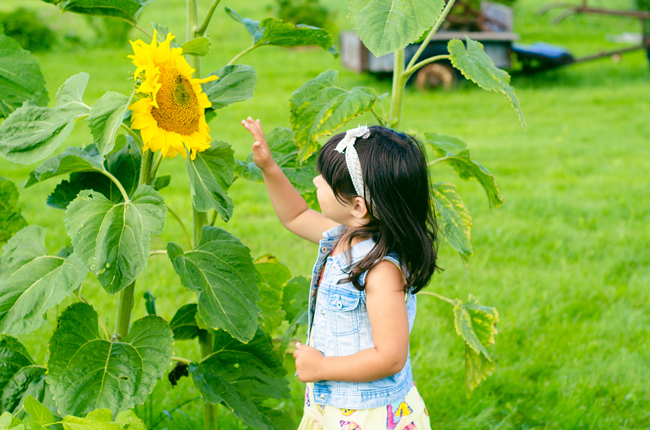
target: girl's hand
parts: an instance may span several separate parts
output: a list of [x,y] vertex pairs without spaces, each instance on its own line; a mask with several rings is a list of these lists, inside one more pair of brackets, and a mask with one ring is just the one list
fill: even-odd
[[293,353],[295,360],[298,378],[301,382],[316,382],[324,379],[322,376],[322,368],[324,357],[321,352],[310,346],[297,343],[296,345],[296,349]]
[[252,134],[255,141],[252,146],[253,154],[253,159],[256,165],[263,171],[268,170],[276,164],[272,157],[268,144],[265,138],[261,123],[259,119],[255,120],[249,116],[246,120],[242,120],[242,125]]

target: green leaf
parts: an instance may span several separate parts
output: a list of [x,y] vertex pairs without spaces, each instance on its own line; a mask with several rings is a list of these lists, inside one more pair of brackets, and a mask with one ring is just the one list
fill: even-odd
[[338,71],[328,70],[304,84],[293,93],[290,99],[290,123],[295,135],[296,142],[300,149],[300,159],[304,160],[319,149],[316,141],[319,137],[329,134],[345,124],[351,119],[371,109],[377,96],[376,90],[369,87],[355,87],[349,91],[341,87],[338,78]]
[[46,322],[43,316],[47,310],[60,303],[75,289],[80,286],[86,277],[88,271],[74,253],[65,258],[50,256],[45,247],[45,230],[39,226],[28,226],[11,238],[3,248],[4,254],[0,260],[0,333],[16,335],[31,333]]
[[251,260],[249,249],[236,238],[226,231],[216,227],[203,226],[201,239],[196,249],[184,253],[181,247],[171,242],[167,245],[168,255],[176,272],[180,276],[183,286],[196,292],[198,296],[198,314],[212,328],[225,330],[241,342],[247,342],[254,337],[260,311],[256,303],[260,300],[256,283],[255,268]]
[[498,321],[498,313],[495,307],[482,306],[470,293],[466,304],[457,299],[453,312],[456,331],[465,341],[465,366],[467,397],[469,398],[473,390],[493,372],[495,365],[485,347],[495,343],[494,337],[497,333],[496,325]]
[[439,222],[439,231],[442,232],[446,240],[452,248],[459,252],[464,259],[471,257],[473,253],[470,239],[471,233],[472,219],[454,184],[438,182],[432,185],[431,192],[431,196],[436,208],[435,212]]
[[144,7],[149,4],[152,0],[45,0],[56,5],[61,9],[61,12],[71,12],[96,16],[117,18],[128,22],[134,25],[137,24],[137,20]]
[[49,409],[35,399],[31,395],[27,395],[24,401],[24,408],[26,412],[42,426],[45,424],[49,424],[55,421],[54,416]]
[[82,302],[76,302],[61,314],[58,328],[51,337],[49,350],[50,356],[48,363],[48,383],[59,411],[65,415],[81,415],[99,408],[109,408],[113,415],[144,402],[158,380],[162,378],[172,356],[173,335],[166,322],[157,316],[148,316],[134,322],[127,337],[121,341],[111,341],[103,339],[99,331],[97,314],[91,306]]
[[178,309],[171,322],[170,327],[174,334],[174,339],[177,341],[186,340],[190,340],[198,337],[201,330],[199,327],[195,318],[197,311],[197,304],[193,303],[185,305]]
[[[69,179],[61,182],[47,199],[47,204],[52,207],[65,210],[76,197],[81,190],[93,190],[102,193],[106,198],[115,203],[119,203],[124,201],[123,197],[116,184],[108,178],[105,174],[98,171],[90,171],[88,172],[73,172]],[[114,176],[122,185],[128,195],[132,197],[138,186],[141,161],[141,154],[138,147],[130,137],[126,139],[123,135],[119,135],[116,142],[123,140],[127,142],[119,151],[109,154],[103,164],[103,168]],[[98,155],[94,145],[90,145],[84,149],[85,153]],[[162,183],[153,182],[154,189]]]
[[[266,138],[273,158],[297,190],[304,196],[315,191],[315,187],[313,183],[313,178],[318,175],[316,168],[317,156],[315,155],[306,160],[301,166],[298,161],[299,148],[294,140],[294,132],[290,129],[281,127],[276,128],[266,135]],[[254,164],[252,151],[245,161],[236,160],[235,173],[239,176],[258,183],[263,183],[263,175],[261,170]]]
[[160,191],[161,189],[165,188],[170,184],[171,180],[171,175],[166,175],[162,176],[156,177],[152,184],[152,186],[156,191]]
[[46,106],[49,98],[39,63],[28,51],[22,49],[18,43],[13,38],[0,35],[0,118],[6,117],[22,105],[24,101],[30,100],[40,106]]
[[272,348],[270,340],[262,330],[258,329],[253,339],[247,344],[240,343],[223,331],[215,332],[213,353],[199,363],[190,363],[190,370],[195,385],[207,403],[216,404],[225,403],[233,412],[240,419],[247,425],[259,429],[278,429],[264,413],[261,403],[268,398],[282,399],[289,396],[288,383],[282,361],[277,352]]
[[124,411],[119,413],[116,422],[112,422],[112,413],[110,409],[97,409],[87,414],[85,418],[71,416],[67,416],[62,420],[62,424],[65,430],[123,430],[128,429],[135,430],[137,429],[146,430],[143,424],[131,410]]
[[[470,152],[466,147],[465,143],[453,137],[439,135],[432,133],[425,133],[427,141],[432,147],[436,155],[441,158],[439,160],[450,165],[459,177],[464,180],[468,180],[472,178],[476,179],[484,189],[488,198],[490,208],[499,208],[504,202],[495,179],[489,170],[472,158]],[[435,159],[432,163],[439,162]]]
[[291,278],[291,274],[288,268],[284,265],[275,257],[271,255],[266,255],[255,260],[255,267],[257,271],[258,279],[257,283],[261,299],[259,305],[261,310],[260,327],[269,334],[273,334],[277,328],[281,325],[285,317],[285,313],[282,308],[282,301],[283,285]]
[[[168,33],[170,32],[167,26],[165,26],[156,22],[151,22],[151,24],[154,28],[156,30],[156,34],[157,42],[161,43],[165,42]],[[173,38],[170,44],[171,48],[177,48],[181,46],[177,44]]]
[[116,92],[107,92],[93,105],[90,115],[87,119],[88,125],[94,138],[93,141],[101,155],[105,155],[109,153],[113,150],[117,133],[123,121],[128,106],[132,98]]
[[59,89],[56,96],[57,104],[55,108],[40,107],[31,101],[27,101],[0,125],[0,154],[11,161],[22,164],[30,164],[41,160],[52,154],[69,135],[74,127],[76,120],[90,113],[90,108],[83,103],[82,96],[90,76],[86,73],[80,73],[68,79]]
[[155,298],[152,293],[148,290],[144,293],[143,297],[145,300],[145,307],[148,315],[156,315]]
[[[0,430],[10,430],[8,429],[24,430],[25,428],[21,420],[12,415],[12,413],[8,412],[3,412],[0,418]],[[0,26],[0,31],[2,28]]]
[[10,336],[3,336],[0,340],[0,410],[13,413],[17,412],[21,407],[26,397],[30,395],[36,399],[43,400],[45,395],[46,367],[40,366],[33,361],[30,355],[22,344],[16,339]]
[[302,276],[296,276],[285,284],[283,292],[283,309],[289,322],[289,326],[281,338],[280,352],[284,354],[293,336],[300,325],[307,325],[308,300],[310,283],[308,279]]
[[234,152],[227,143],[215,140],[211,142],[211,148],[205,151],[197,153],[193,161],[190,157],[186,157],[186,168],[190,183],[190,190],[193,204],[197,211],[204,212],[215,209],[224,221],[228,221],[232,214],[234,207],[232,200],[227,194],[227,189],[232,185],[234,174]]
[[133,410],[127,410],[119,413],[116,418],[115,422],[121,425],[124,430],[147,430],[143,420],[139,419]]
[[490,57],[485,54],[482,44],[466,37],[467,50],[462,41],[455,39],[449,41],[448,48],[453,66],[462,72],[465,77],[474,82],[482,88],[489,91],[501,92],[507,97],[511,105],[518,115],[522,126],[526,127],[526,125],[520,105],[517,97],[514,88],[509,85],[510,79],[510,75],[506,72],[496,67]]
[[231,7],[224,7],[225,11],[231,18],[237,22],[241,23],[246,29],[252,37],[252,43],[255,44],[262,36],[262,32],[260,29],[260,22],[253,20],[249,18],[243,18],[235,11]]
[[197,38],[190,40],[181,45],[182,50],[184,55],[200,56],[204,56],[208,54],[210,49],[211,43],[206,36],[202,36]]
[[309,46],[315,45],[327,51],[333,44],[333,39],[331,34],[327,31],[323,29],[307,25],[299,24],[298,25],[275,18],[270,17],[262,20],[260,24],[260,29],[262,32],[262,37],[255,41],[256,44],[269,45],[286,47]]
[[21,214],[18,205],[19,194],[17,188],[14,183],[4,178],[0,177],[0,243],[8,240],[17,232],[27,226],[27,222]]
[[318,46],[338,57],[338,52],[334,46],[332,35],[327,31],[323,29],[311,26],[300,24],[296,25],[276,18],[270,17],[261,21],[256,21],[249,18],[243,18],[231,8],[225,7],[226,13],[235,21],[241,23],[252,37],[252,45],[267,45],[287,47],[308,46]]
[[77,172],[104,171],[103,167],[104,157],[98,153],[96,147],[93,145],[83,149],[71,146],[66,148],[64,152],[52,157],[48,159],[30,173],[30,178],[22,185],[26,188],[30,187],[35,184],[53,177]]
[[99,192],[88,190],[81,191],[73,202],[67,208],[65,221],[68,234],[71,238],[76,253],[83,263],[95,276],[108,293],[113,294],[125,288],[139,276],[146,266],[150,250],[150,234],[161,234],[167,210],[162,198],[154,189],[146,185],[141,185],[136,191],[130,201],[116,204],[112,202]]
[[211,73],[207,76],[217,76],[219,79],[202,84],[202,87],[212,105],[210,109],[215,110],[220,109],[230,104],[246,100],[253,98],[254,90],[257,80],[257,75],[253,67],[246,65],[230,65]]
[[402,49],[419,38],[427,30],[431,28],[440,15],[444,6],[444,0],[348,0],[348,9],[354,28],[366,47],[375,55],[379,57]]

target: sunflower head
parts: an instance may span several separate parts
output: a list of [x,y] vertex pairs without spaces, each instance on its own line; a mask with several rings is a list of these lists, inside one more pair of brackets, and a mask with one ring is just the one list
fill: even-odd
[[134,75],[137,84],[136,91],[140,99],[128,107],[133,112],[131,128],[140,130],[144,144],[144,150],[149,149],[154,152],[161,150],[163,157],[172,158],[179,154],[185,158],[189,150],[191,159],[195,159],[196,153],[209,149],[211,140],[204,110],[211,105],[200,84],[217,79],[216,75],[202,79],[192,78],[193,69],[184,58],[182,48],[171,48],[171,42],[175,37],[169,32],[165,41],[158,45],[155,31],[151,45],[139,40],[131,43],[135,54],[129,56],[137,68]]

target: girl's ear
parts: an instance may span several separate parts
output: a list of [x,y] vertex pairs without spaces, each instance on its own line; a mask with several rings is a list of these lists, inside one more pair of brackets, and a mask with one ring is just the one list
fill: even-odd
[[353,217],[360,219],[364,218],[369,214],[367,209],[365,200],[361,197],[354,197],[352,201],[352,206],[351,213]]

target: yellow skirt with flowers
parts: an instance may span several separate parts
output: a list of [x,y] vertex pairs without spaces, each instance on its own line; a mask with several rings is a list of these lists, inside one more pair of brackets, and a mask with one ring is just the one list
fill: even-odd
[[367,409],[342,409],[327,405],[316,404],[313,397],[313,383],[308,383],[306,388],[304,414],[298,430],[427,430],[431,429],[428,413],[422,399],[414,385],[405,397],[400,401],[386,406]]

